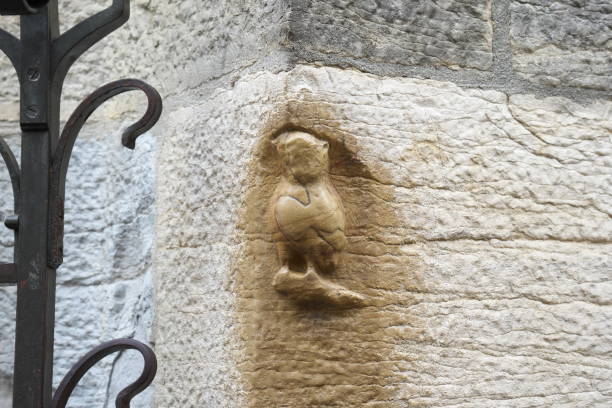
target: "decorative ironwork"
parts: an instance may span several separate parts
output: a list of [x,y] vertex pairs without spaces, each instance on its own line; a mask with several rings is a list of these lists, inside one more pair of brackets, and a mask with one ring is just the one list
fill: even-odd
[[64,128],[52,159],[52,165],[50,175],[50,219],[49,266],[56,268],[63,262],[63,245],[65,182],[72,151],[75,142],[83,126],[91,114],[106,101],[119,94],[134,90],[142,90],[148,98],[148,109],[140,120],[125,130],[122,139],[122,144],[129,149],[134,149],[137,138],[155,125],[162,113],[162,102],[161,97],[155,89],[142,81],[133,79],[126,79],[110,83],[98,89],[83,101],[75,110],[69,119]]
[[37,12],[40,8],[45,6],[49,0],[3,0],[5,4],[3,5],[1,10],[1,14],[6,15],[16,15],[29,13],[33,13]]
[[0,265],[0,284],[17,285],[17,305],[13,408],[64,408],[72,392],[86,372],[105,356],[120,351],[132,349],[141,353],[145,361],[142,375],[116,397],[116,408],[129,408],[131,399],[150,385],[156,373],[157,365],[155,355],[149,347],[133,339],[114,340],[97,347],[81,359],[66,376],[52,399],[53,347],[54,340],[56,272],[63,259],[65,179],[73,147],[80,131],[90,115],[102,104],[116,95],[127,91],[140,90],[147,96],[148,107],[143,117],[123,132],[122,144],[133,150],[137,138],[155,125],[162,112],[162,99],[153,87],[139,80],[127,79],[110,83],[98,89],[78,106],[60,134],[59,117],[62,87],[65,77],[73,63],[92,46],[125,23],[129,19],[130,0],[114,0],[108,8],[86,19],[61,35],[59,31],[58,0],[2,0],[0,14],[21,15],[21,34],[20,39],[0,28],[0,49],[8,56],[18,75],[21,94],[20,124],[22,133],[21,168],[8,144],[0,137],[0,153],[9,172],[14,196],[14,215],[5,218],[5,225],[15,231],[14,262]]
[[91,351],[86,355],[73,367],[60,384],[55,393],[51,408],[65,408],[69,398],[72,392],[80,380],[87,372],[91,368],[98,362],[107,356],[116,352],[126,350],[133,349],[139,351],[142,355],[144,359],[144,365],[141,376],[134,382],[119,393],[116,399],[116,408],[129,408],[131,400],[150,385],[154,378],[157,370],[157,361],[154,352],[147,346],[137,341],[130,339],[118,339],[102,344]]
[[14,202],[14,208],[16,213],[18,213],[19,198],[20,186],[19,188],[20,173],[19,164],[12,151],[4,139],[0,138],[0,154],[2,157],[8,170],[13,190]]

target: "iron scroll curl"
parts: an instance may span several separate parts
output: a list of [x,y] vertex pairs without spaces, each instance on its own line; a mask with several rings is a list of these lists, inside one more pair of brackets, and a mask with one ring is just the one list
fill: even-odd
[[136,350],[143,356],[144,362],[144,366],[141,374],[138,379],[120,392],[116,398],[115,403],[116,408],[130,408],[130,403],[132,399],[146,389],[152,382],[156,374],[157,368],[157,360],[155,355],[151,348],[140,342],[132,339],[120,339],[107,342],[95,348],[78,361],[63,379],[56,391],[50,408],[65,408],[72,393],[84,375],[96,364],[101,360],[111,354],[126,350]]
[[13,191],[14,203],[14,210],[17,215],[19,208],[20,179],[20,167],[11,149],[4,139],[0,137],[0,155],[3,159],[9,173],[11,181]]
[[3,4],[0,7],[0,14],[5,15],[17,15],[32,14],[38,12],[42,8],[46,6],[49,0],[3,0]]
[[51,58],[51,65],[52,69],[55,73],[55,79],[58,84],[62,83],[64,78],[72,65],[79,57],[95,44],[108,35],[127,22],[130,16],[130,0],[113,0],[110,6],[94,15],[87,18],[60,35],[53,43]]
[[[8,170],[12,185],[14,204],[14,214],[19,214],[20,200],[20,167],[11,149],[4,139],[0,137],[0,154]],[[10,264],[0,264],[0,284],[14,283],[19,281],[19,277],[17,273],[16,265],[14,263]],[[15,231],[15,242],[17,242],[18,226],[17,228],[13,228]],[[10,226],[6,222],[7,218],[5,218],[5,225]],[[18,216],[16,219],[18,224]]]
[[77,107],[68,120],[59,139],[57,147],[53,155],[50,176],[50,202],[49,232],[50,236],[49,243],[49,257],[48,262],[50,267],[57,268],[63,262],[63,239],[64,217],[65,183],[68,168],[73,148],[79,133],[89,117],[105,102],[117,95],[130,91],[140,90],[147,96],[148,108],[142,118],[124,131],[122,137],[122,144],[129,149],[134,149],[137,138],[155,125],[161,116],[163,103],[160,95],[156,89],[143,81],[135,79],[124,79],[109,83],[96,90]]

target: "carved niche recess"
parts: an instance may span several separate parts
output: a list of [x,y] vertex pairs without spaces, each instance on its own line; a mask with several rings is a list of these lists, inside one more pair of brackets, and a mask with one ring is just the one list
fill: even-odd
[[279,232],[277,246],[281,267],[274,277],[273,286],[279,292],[298,302],[319,303],[342,307],[351,307],[362,306],[366,300],[363,296],[329,280],[330,275],[335,272],[341,256],[347,246],[345,213],[340,197],[331,182],[329,175],[328,143],[319,139],[311,134],[301,131],[288,131],[277,137],[273,142],[278,152],[282,166],[282,176],[272,200],[273,211],[275,226]]

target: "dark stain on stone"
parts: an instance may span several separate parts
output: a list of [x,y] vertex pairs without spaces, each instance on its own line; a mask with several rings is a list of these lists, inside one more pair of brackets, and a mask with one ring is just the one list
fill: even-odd
[[[406,312],[406,307],[413,303],[409,293],[422,291],[417,278],[420,262],[417,256],[404,254],[399,247],[403,237],[394,236],[394,231],[401,222],[391,204],[393,197],[392,187],[379,183],[377,176],[360,155],[357,138],[342,130],[341,123],[333,119],[336,114],[330,106],[303,101],[289,102],[286,111],[273,116],[254,151],[248,179],[248,186],[238,224],[240,248],[234,261],[236,277],[237,306],[236,310],[242,346],[236,358],[245,381],[249,408],[290,407],[365,407],[390,408],[400,406],[400,401],[396,399],[398,384],[405,381],[401,373],[409,362],[396,351],[400,341],[422,337],[425,331],[418,318]],[[280,178],[281,168],[276,150],[271,142],[277,135],[289,129],[305,130],[330,143],[330,170],[332,182],[342,198],[347,215],[348,252],[344,255],[334,279],[345,287],[366,295],[370,300],[369,306],[357,309],[340,310],[322,305],[300,305],[288,300],[273,289],[272,279],[279,266],[274,239],[275,228],[271,218],[270,200]]]

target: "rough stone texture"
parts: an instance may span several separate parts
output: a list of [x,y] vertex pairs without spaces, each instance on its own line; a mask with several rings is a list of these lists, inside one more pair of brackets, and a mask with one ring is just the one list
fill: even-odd
[[161,300],[157,305],[156,348],[161,363],[156,384],[157,389],[156,407],[189,407],[193,406],[236,407],[245,406],[240,373],[234,359],[242,350],[235,324],[235,280],[233,251],[237,248],[236,225],[244,183],[244,170],[248,165],[251,147],[257,140],[254,130],[259,127],[265,114],[274,108],[276,98],[282,93],[284,82],[275,76],[262,72],[262,80],[236,82],[236,92],[218,91],[206,100],[189,103],[182,99],[177,106],[169,100],[169,115],[162,132],[164,136],[159,147],[165,153],[159,156],[157,202],[158,208],[156,262],[157,278],[156,295]]
[[[466,90],[449,83],[411,79],[388,79],[339,69],[302,67],[285,74],[260,73],[244,77],[230,89],[219,89],[204,102],[178,107],[167,123],[159,172],[157,351],[163,364],[158,382],[157,406],[329,407],[334,406],[397,407],[413,406],[454,407],[608,406],[610,402],[612,316],[610,279],[612,222],[610,217],[612,104],[601,101],[580,105],[563,98],[540,99],[527,95],[508,96],[494,91]],[[269,199],[279,177],[280,166],[269,141],[275,131],[288,124],[308,128],[330,142],[331,173],[351,219],[348,254],[343,265],[342,284],[370,296],[372,306],[351,311],[299,308],[274,291],[270,282],[279,266],[266,213]]]
[[491,0],[462,1],[454,0],[439,2],[425,0],[395,1],[379,0],[293,0],[291,17],[291,37],[296,42],[292,45],[297,55],[316,60],[318,54],[334,55],[341,60],[352,59],[403,65],[440,65],[450,67],[467,67],[481,69],[489,68],[492,58],[491,42],[492,32],[490,16]]
[[211,5],[206,4],[199,0],[188,0],[172,3],[162,0],[142,1],[151,15],[153,21],[146,37],[150,35],[156,40],[148,39],[147,46],[148,54],[154,62],[154,76],[162,80],[166,95],[176,95],[186,90],[193,90],[201,95],[209,89],[209,85],[224,77],[231,81],[240,76],[241,71],[257,70],[262,65],[271,70],[285,69],[288,64],[285,48],[289,30],[289,5],[287,0],[224,0]]
[[[73,66],[65,81],[63,97],[62,118],[66,120],[74,108],[84,97],[106,83],[120,78],[136,76],[149,81],[156,72],[157,64],[146,62],[142,55],[145,51],[152,61],[163,61],[162,56],[155,51],[164,35],[161,32],[157,33],[151,28],[158,23],[149,9],[148,0],[132,0],[132,17],[126,24],[86,52]],[[15,80],[15,73],[7,57],[0,51],[0,79],[2,86],[0,90],[0,120],[16,120],[18,116],[18,102],[19,88]],[[112,0],[82,2],[74,0],[59,0],[61,31],[65,31],[79,22],[110,5]],[[19,18],[3,16],[0,19],[0,27],[19,37]]]
[[[0,51],[0,82],[2,85],[0,88],[0,120],[14,120],[18,118],[19,110],[18,102],[19,86],[15,80],[16,76],[15,72],[8,58]],[[0,27],[8,31],[14,35],[19,36],[19,19],[15,17],[2,16],[0,19]]]
[[513,63],[515,70],[523,76],[533,81],[549,85],[558,85],[607,90],[612,90],[612,4],[607,0],[564,0],[552,2],[545,0],[513,0],[511,8],[512,14],[511,38],[513,49]]

